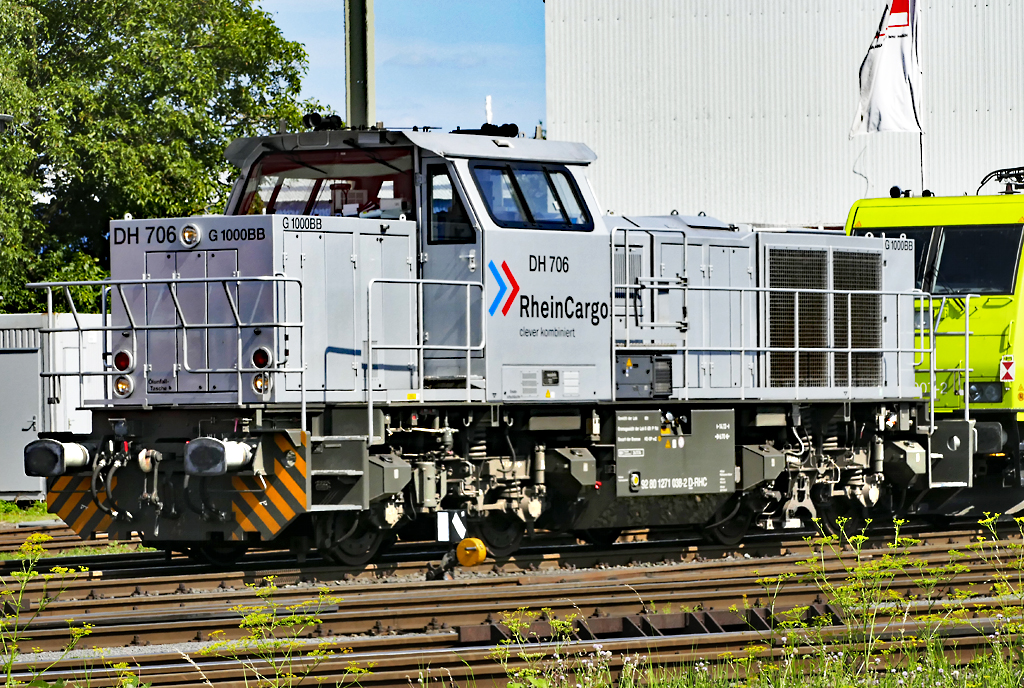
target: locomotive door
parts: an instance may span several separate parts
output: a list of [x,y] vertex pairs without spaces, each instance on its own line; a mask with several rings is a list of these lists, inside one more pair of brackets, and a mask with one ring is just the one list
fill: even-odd
[[[448,280],[481,283],[485,267],[482,258],[482,236],[468,211],[469,205],[453,168],[440,158],[424,158],[422,165],[423,180],[420,246],[424,260],[421,264],[421,278],[429,280]],[[469,288],[469,341],[467,341],[467,287],[424,284],[423,289],[423,335],[426,346],[451,346],[460,347],[478,345],[482,341],[481,305],[482,291],[476,288]],[[467,377],[465,352],[427,348],[424,353],[424,382],[427,387],[463,386]],[[484,373],[482,352],[474,352],[471,375],[481,380]]]
[[[710,377],[711,387],[739,387],[742,380],[744,363],[739,352],[734,350],[744,346],[751,346],[749,334],[753,331],[749,292],[742,292],[738,289],[753,287],[753,274],[750,268],[749,248],[712,246],[709,249],[708,286],[720,288],[708,292],[709,317],[710,361]],[[741,341],[741,332],[747,341]],[[743,313],[744,307],[748,309],[748,313]]]

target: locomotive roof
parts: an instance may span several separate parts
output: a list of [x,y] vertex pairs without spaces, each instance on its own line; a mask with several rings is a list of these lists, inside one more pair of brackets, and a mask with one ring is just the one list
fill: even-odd
[[287,151],[337,149],[353,147],[369,147],[414,145],[443,157],[456,158],[491,158],[587,165],[597,157],[589,147],[581,143],[522,138],[513,138],[478,135],[404,131],[379,131],[325,130],[236,139],[226,148],[225,157],[236,167],[243,168],[259,155],[269,151],[283,150]]

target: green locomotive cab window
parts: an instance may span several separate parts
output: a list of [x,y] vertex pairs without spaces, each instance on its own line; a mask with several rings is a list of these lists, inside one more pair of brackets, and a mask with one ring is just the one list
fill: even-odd
[[904,237],[915,241],[915,282],[918,289],[938,295],[995,294],[1013,294],[1024,226],[1017,224],[1007,225],[976,225],[933,227],[897,227],[857,228],[853,234],[860,236],[871,235],[877,237]]
[[471,165],[473,176],[492,220],[500,227],[588,231],[593,230],[593,223],[585,208],[574,180],[568,170],[562,165],[519,162],[474,161]]
[[1022,234],[1022,225],[981,226],[944,227],[939,237],[934,264],[936,268],[931,291],[935,294],[1013,294]]

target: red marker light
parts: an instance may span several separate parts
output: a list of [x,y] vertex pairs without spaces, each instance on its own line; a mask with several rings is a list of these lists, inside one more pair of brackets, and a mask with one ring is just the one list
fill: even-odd
[[594,485],[595,487],[595,489],[600,489],[602,485],[602,482],[600,481],[596,481]]
[[268,367],[271,362],[271,355],[269,350],[265,347],[260,347],[253,352],[252,359],[254,366],[261,369]]
[[118,351],[114,357],[114,366],[119,371],[127,371],[131,366],[131,354],[126,351]]

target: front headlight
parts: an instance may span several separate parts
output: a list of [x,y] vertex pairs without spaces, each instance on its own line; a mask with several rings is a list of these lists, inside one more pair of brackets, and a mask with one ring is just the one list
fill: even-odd
[[182,228],[180,234],[180,243],[187,248],[193,248],[199,244],[202,238],[202,233],[201,229],[193,225],[189,224]]
[[114,395],[120,398],[128,397],[133,392],[134,384],[131,377],[121,375],[115,378],[113,386]]
[[262,395],[269,393],[272,385],[270,375],[266,373],[259,373],[254,376],[252,383],[252,388],[257,394]]
[[1002,382],[972,382],[969,387],[969,398],[972,403],[1001,403],[1003,398],[1004,388]]

